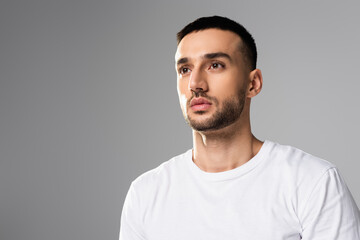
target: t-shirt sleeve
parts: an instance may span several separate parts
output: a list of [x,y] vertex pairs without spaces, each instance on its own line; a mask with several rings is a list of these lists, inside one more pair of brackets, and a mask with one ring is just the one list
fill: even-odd
[[146,240],[143,230],[141,220],[140,200],[134,188],[133,184],[131,184],[130,188],[127,194],[124,204],[121,216],[120,232],[119,236],[119,240]]
[[359,210],[352,196],[344,181],[336,168],[329,168],[315,184],[315,186],[305,204],[305,206],[299,217],[302,225],[302,233],[301,235],[303,240],[323,240],[327,239],[348,240],[360,240],[360,215]]

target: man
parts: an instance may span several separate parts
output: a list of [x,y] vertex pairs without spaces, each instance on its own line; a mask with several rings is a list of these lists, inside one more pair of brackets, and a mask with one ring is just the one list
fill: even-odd
[[179,98],[184,117],[193,130],[193,148],[139,177],[132,183],[124,204],[121,221],[120,240],[230,240],[234,239],[255,240],[265,239],[276,240],[318,240],[322,239],[360,240],[360,213],[347,187],[335,166],[326,161],[289,146],[285,146],[269,141],[262,142],[253,136],[250,125],[250,102],[261,90],[263,81],[261,71],[256,68],[257,53],[254,40],[244,27],[233,21],[223,17],[214,16],[199,19],[188,25],[178,33],[178,45],[175,57],[177,74],[177,85]]

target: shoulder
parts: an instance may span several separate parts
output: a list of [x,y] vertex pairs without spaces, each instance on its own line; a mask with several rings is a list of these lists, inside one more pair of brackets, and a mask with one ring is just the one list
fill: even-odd
[[336,166],[328,161],[303,151],[295,147],[287,145],[283,145],[274,142],[270,142],[269,147],[265,170],[269,173],[271,177],[279,180],[298,197],[304,197],[309,195],[314,188],[317,182],[331,169],[336,169]]
[[[327,188],[332,188],[332,186],[340,183],[345,186],[342,180],[338,170],[335,165],[328,161],[303,151],[295,147],[272,142],[267,165],[267,169],[273,169],[270,171],[272,176],[275,176],[281,180],[286,188],[291,191],[291,196],[295,197],[297,203],[296,205],[301,209],[316,189],[320,187]],[[329,185],[329,179],[334,179],[337,181],[331,181]]]
[[173,178],[180,174],[184,168],[186,164],[186,160],[191,154],[191,149],[184,153],[176,156],[164,162],[157,167],[146,172],[137,177],[132,183],[132,187],[141,191],[145,191],[155,187],[161,183],[169,182],[170,178]]
[[269,152],[269,160],[270,164],[276,166],[274,167],[279,167],[283,170],[289,171],[292,175],[297,176],[303,175],[307,178],[319,178],[326,172],[330,169],[336,168],[335,165],[328,161],[313,155],[295,147],[287,145],[282,145],[278,143],[271,142],[271,148]]

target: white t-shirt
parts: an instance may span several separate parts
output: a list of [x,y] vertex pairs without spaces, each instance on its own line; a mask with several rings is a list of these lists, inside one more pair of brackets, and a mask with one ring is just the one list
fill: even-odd
[[334,165],[326,161],[313,156],[293,147],[280,145],[270,141],[265,141],[258,154],[249,161],[241,166],[225,172],[211,173],[202,171],[192,160],[192,150],[173,158],[154,169],[145,173],[132,182],[123,207],[120,231],[120,240],[247,240],[326,240],[360,240],[360,213],[344,181]]

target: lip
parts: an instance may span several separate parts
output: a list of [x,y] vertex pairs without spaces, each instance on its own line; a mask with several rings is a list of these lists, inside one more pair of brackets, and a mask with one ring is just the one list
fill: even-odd
[[210,102],[203,98],[195,98],[190,101],[190,106],[192,110],[197,111],[203,111],[207,109],[211,106],[211,104]]
[[193,98],[190,102],[190,106],[192,107],[196,105],[200,105],[205,104],[211,105],[211,103],[205,99],[203,98]]

